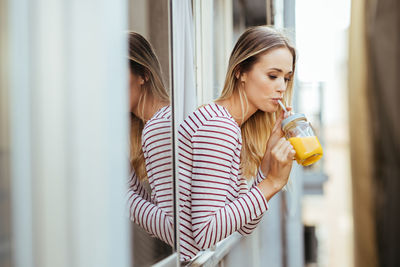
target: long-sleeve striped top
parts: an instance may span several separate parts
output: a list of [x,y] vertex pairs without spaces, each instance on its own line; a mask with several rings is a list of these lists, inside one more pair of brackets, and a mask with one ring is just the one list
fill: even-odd
[[128,206],[131,220],[143,227],[150,234],[157,237],[172,246],[174,238],[173,228],[173,212],[172,167],[171,152],[171,110],[170,106],[166,106],[157,111],[145,125],[142,134],[142,148],[144,155],[148,180],[151,190],[151,195],[146,189],[134,172],[129,182],[128,199]]
[[186,118],[179,128],[179,193],[180,243],[181,261],[191,260],[199,251],[210,247],[237,231],[244,235],[250,234],[255,228],[268,207],[266,199],[256,185],[265,178],[259,170],[252,186],[248,186],[247,180],[242,177],[240,167],[240,157],[242,142],[241,131],[239,126],[225,108],[213,103],[200,108]]

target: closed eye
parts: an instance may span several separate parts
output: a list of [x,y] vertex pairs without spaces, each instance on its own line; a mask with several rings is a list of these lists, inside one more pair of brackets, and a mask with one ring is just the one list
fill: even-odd
[[[272,75],[268,75],[270,79],[274,80],[278,78],[278,76]],[[284,78],[285,82],[289,82],[291,79],[292,78]]]

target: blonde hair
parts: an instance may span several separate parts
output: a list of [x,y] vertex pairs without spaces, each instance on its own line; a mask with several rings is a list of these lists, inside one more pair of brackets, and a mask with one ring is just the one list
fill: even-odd
[[[296,53],[295,49],[290,43],[287,37],[275,29],[267,26],[258,26],[250,28],[243,33],[238,40],[230,56],[227,73],[223,89],[221,95],[216,101],[228,99],[233,95],[235,91],[238,91],[241,105],[242,117],[247,112],[244,107],[248,107],[248,102],[246,95],[240,87],[240,82],[237,75],[249,71],[259,58],[263,54],[272,49],[284,47],[288,48],[293,57],[293,69],[292,76],[294,75],[296,59]],[[257,169],[260,164],[265,152],[267,142],[276,119],[276,112],[269,113],[258,110],[247,120],[241,125],[242,139],[241,161],[240,165],[244,177],[249,178],[256,177]],[[293,91],[293,79],[289,80],[283,100],[285,105],[290,105]],[[278,112],[281,112],[280,106]]]
[[129,64],[131,73],[142,77],[146,81],[141,87],[140,97],[138,102],[139,112],[138,116],[132,113],[130,117],[130,163],[131,171],[134,171],[141,181],[147,179],[147,175],[142,147],[142,132],[145,124],[144,111],[147,96],[151,95],[162,101],[169,101],[169,95],[165,87],[160,64],[156,55],[151,45],[144,37],[139,34],[134,32],[129,32]]

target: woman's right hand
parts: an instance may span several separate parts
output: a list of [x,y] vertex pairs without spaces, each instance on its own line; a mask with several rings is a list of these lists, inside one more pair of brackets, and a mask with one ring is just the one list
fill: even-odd
[[282,129],[281,128],[281,124],[284,119],[288,117],[291,113],[292,108],[288,105],[286,108],[288,112],[284,113],[283,111],[278,115],[275,123],[268,140],[267,143],[265,153],[263,158],[261,162],[261,170],[265,177],[268,173],[269,172],[270,162],[271,152],[273,148],[284,135],[284,133]]
[[274,195],[280,191],[287,183],[292,166],[294,157],[296,152],[293,147],[289,141],[282,137],[278,141],[273,147],[271,151],[269,163],[269,169],[266,180],[265,179],[257,185],[261,191],[268,201]]

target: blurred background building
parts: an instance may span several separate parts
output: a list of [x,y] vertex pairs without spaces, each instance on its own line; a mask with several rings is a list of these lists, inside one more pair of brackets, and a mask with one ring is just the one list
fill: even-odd
[[293,110],[307,114],[324,147],[324,158],[309,168],[294,167],[287,190],[280,193],[270,201],[270,208],[255,232],[247,237],[233,235],[210,250],[202,252],[190,266],[262,266],[273,267],[318,266],[326,267],[347,266],[400,266],[400,127],[396,107],[400,99],[400,2],[396,0],[177,0],[154,1],[138,0],[124,1],[0,0],[0,266],[149,266],[159,261],[157,266],[177,266],[178,251],[174,248],[162,249],[130,226],[124,213],[125,182],[127,178],[127,77],[125,57],[127,47],[124,33],[128,30],[138,31],[150,40],[159,56],[166,79],[172,86],[177,123],[190,110],[217,97],[221,91],[230,52],[239,35],[249,26],[271,24],[284,29],[298,48],[298,60]]

